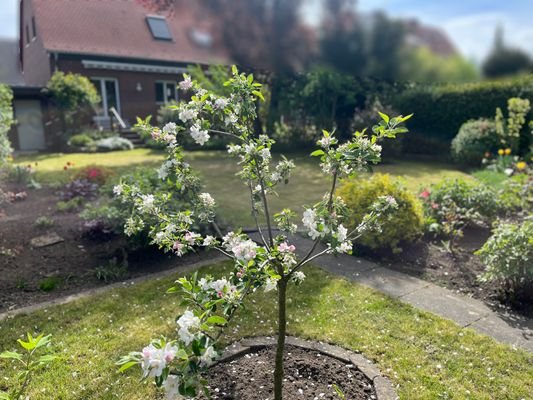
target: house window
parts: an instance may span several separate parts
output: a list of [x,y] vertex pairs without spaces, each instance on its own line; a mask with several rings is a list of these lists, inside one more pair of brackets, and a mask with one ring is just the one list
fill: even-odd
[[31,21],[32,25],[32,39],[35,39],[36,37],[36,28],[35,17],[32,17]]
[[26,44],[28,45],[30,42],[30,36],[29,27],[26,23],[25,29],[26,39]]
[[98,116],[108,117],[111,113],[109,111],[111,107],[115,108],[120,115],[121,113],[118,80],[114,78],[101,78],[98,77],[90,79],[93,84],[97,90],[100,96],[101,100],[99,105]]
[[160,81],[155,83],[156,103],[161,104],[166,104],[172,101],[177,101],[177,86],[176,82],[172,81]]
[[154,39],[161,40],[167,40],[171,41],[172,37],[168,26],[165,18],[160,16],[146,16],[146,20],[152,35]]

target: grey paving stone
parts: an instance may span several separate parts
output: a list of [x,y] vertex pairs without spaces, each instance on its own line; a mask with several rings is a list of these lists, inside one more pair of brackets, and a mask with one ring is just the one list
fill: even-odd
[[491,336],[497,340],[514,346],[521,347],[533,352],[533,327],[531,321],[524,326],[519,328],[511,326],[505,321],[500,318],[499,316],[491,314],[471,324],[470,327],[481,333]]
[[462,296],[455,295],[451,291],[429,283],[428,286],[401,297],[400,299],[414,306],[452,320],[463,327],[467,326],[484,317],[492,312],[486,305],[479,301]]
[[373,288],[393,297],[401,297],[429,286],[430,283],[404,274],[396,271],[381,267],[373,268],[362,272],[353,278],[354,281]]

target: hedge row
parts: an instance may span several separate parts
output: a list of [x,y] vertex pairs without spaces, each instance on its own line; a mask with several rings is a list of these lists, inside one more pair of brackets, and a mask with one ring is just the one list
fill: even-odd
[[428,140],[437,141],[449,145],[463,123],[471,119],[476,119],[482,117],[493,118],[497,107],[505,111],[508,98],[517,97],[527,98],[533,101],[533,75],[510,80],[483,82],[464,84],[452,84],[436,86],[420,85],[411,88],[394,97],[390,100],[395,109],[402,114],[414,113],[415,115],[409,122],[410,131],[424,135]]

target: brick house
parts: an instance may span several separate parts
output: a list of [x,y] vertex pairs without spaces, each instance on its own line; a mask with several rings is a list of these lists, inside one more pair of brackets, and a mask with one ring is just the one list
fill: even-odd
[[[52,142],[55,128],[52,114],[43,89],[54,71],[78,73],[88,77],[94,83],[102,98],[100,106],[94,111],[96,123],[105,125],[110,116],[110,108],[114,108],[126,124],[134,122],[137,116],[155,115],[160,106],[179,97],[176,85],[189,64],[229,63],[227,52],[222,44],[220,28],[215,24],[216,18],[194,0],[180,0],[170,12],[162,13],[146,9],[138,0],[20,0],[20,29],[18,47],[19,82],[13,86],[15,98],[15,112],[18,124],[12,135],[14,146],[20,150],[43,150]],[[19,118],[25,114],[33,114],[32,119]],[[25,97],[26,103],[21,103],[25,91]],[[11,57],[15,56],[11,45]]]

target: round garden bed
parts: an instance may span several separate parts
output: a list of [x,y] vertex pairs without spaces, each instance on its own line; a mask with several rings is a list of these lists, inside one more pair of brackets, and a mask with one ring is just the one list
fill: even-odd
[[[360,355],[332,345],[302,340],[288,336],[284,361],[285,372],[284,385],[284,400],[320,399],[381,400],[393,400],[397,397],[390,383],[370,362]],[[207,378],[212,399],[264,400],[273,399],[273,378],[275,350],[275,338],[253,338],[242,340],[228,347],[219,361],[209,371]]]

